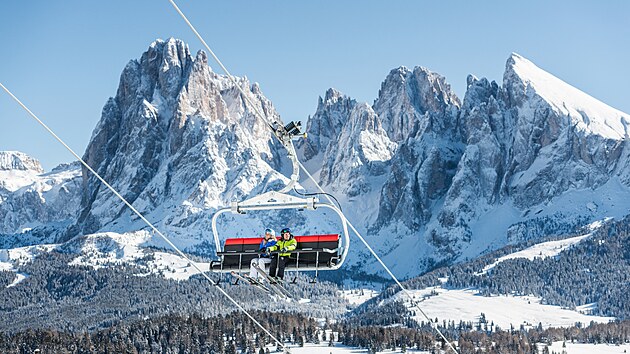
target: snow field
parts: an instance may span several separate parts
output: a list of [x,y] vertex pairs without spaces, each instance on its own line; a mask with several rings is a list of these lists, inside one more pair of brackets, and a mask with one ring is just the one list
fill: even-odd
[[344,290],[340,292],[341,296],[345,298],[351,304],[357,306],[379,295],[379,292],[372,289],[352,289],[348,290]]
[[[630,344],[617,345],[609,344],[588,344],[564,342],[553,342],[552,345],[548,347],[549,352],[563,353],[563,351],[567,354],[621,354],[630,352]],[[542,354],[543,348],[547,345],[539,344],[539,349]],[[563,348],[563,343],[567,344],[565,348]]]
[[[510,329],[511,325],[518,329],[522,324],[526,328],[536,327],[540,322],[544,328],[551,327],[571,327],[577,322],[585,323],[596,322],[605,323],[615,319],[611,317],[591,316],[556,306],[540,304],[540,298],[529,296],[506,296],[502,295],[488,297],[479,295],[478,290],[470,289],[447,290],[439,287],[427,289],[410,291],[415,299],[419,300],[426,296],[425,300],[419,303],[420,308],[433,320],[437,318],[440,323],[444,320],[457,322],[461,321],[470,322],[476,325],[480,322],[481,313],[484,313],[489,329],[491,323],[503,329]],[[394,298],[403,301],[410,310],[414,310],[406,297],[398,293]],[[428,322],[419,312],[413,319],[420,321]]]

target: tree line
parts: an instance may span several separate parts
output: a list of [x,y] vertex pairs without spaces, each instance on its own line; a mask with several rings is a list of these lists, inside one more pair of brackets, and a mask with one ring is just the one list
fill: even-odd
[[[239,312],[233,313],[206,318],[196,315],[169,315],[126,323],[119,323],[109,328],[91,332],[74,332],[45,329],[30,329],[14,333],[0,332],[0,353],[20,353],[47,352],[80,354],[87,353],[164,353],[263,354],[280,350],[280,346],[243,314]],[[285,345],[302,345],[312,343],[334,346],[338,343],[353,347],[367,348],[369,353],[391,350],[405,352],[410,349],[422,350],[434,354],[447,352],[448,345],[431,326],[424,325],[411,328],[400,326],[359,326],[345,321],[320,324],[312,318],[296,313],[255,311],[253,316],[278,339]],[[461,354],[495,354],[506,353],[529,354],[545,354],[546,346],[537,345],[561,341],[576,343],[603,344],[622,344],[630,342],[630,320],[604,324],[576,325],[569,328],[543,328],[539,326],[529,329],[512,329],[488,331],[475,329],[470,323],[450,322],[437,325]]]

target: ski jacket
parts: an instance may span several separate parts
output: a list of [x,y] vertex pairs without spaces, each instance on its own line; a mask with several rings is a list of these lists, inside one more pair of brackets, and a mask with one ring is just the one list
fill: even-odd
[[[277,242],[276,238],[274,237],[266,241],[264,238],[261,242],[259,248],[260,251],[264,251],[268,248],[274,246]],[[265,254],[264,254],[260,256],[264,258],[268,258],[269,256]]]
[[291,240],[286,241],[283,239],[279,240],[274,246],[268,247],[269,251],[273,251],[280,250],[284,248],[286,248],[288,252],[284,253],[280,253],[279,256],[283,257],[287,257],[290,256],[291,252],[297,248],[297,241],[293,238],[289,239]]

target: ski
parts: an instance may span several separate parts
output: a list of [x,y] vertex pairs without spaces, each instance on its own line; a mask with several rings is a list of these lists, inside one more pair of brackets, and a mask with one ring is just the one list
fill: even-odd
[[279,295],[288,299],[292,299],[292,296],[290,292],[281,284],[283,284],[283,280],[279,279],[274,279],[269,276],[266,272],[256,265],[253,265],[263,277],[269,284],[271,289],[276,290]]
[[262,290],[268,293],[270,293],[270,289],[265,286],[264,284],[248,276],[242,275],[239,274],[233,271],[232,270],[231,274],[238,279],[253,286],[257,287]]
[[291,297],[281,290],[280,291],[280,287],[277,284],[269,283],[269,288],[279,297],[285,300],[290,300],[291,298]]

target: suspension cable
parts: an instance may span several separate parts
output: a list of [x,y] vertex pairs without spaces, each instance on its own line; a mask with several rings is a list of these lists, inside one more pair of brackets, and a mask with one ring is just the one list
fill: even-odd
[[241,311],[286,351],[289,351],[277,338],[258,321],[231,296],[214,281],[193,261],[187,256],[168,238],[161,232],[106,181],[93,169],[77,154],[58,136],[11,92],[0,82],[0,86],[33,118],[43,127],[60,143],[87,169],[96,177],[143,221],[184,259],[188,262],[205,278],[213,285]]
[[[413,298],[411,294],[401,283],[352,224],[348,221],[342,211],[343,219],[347,222],[358,237],[383,267],[390,276],[402,290],[405,295],[408,296],[413,306],[417,308],[422,314],[431,324],[431,325],[455,353],[458,354],[457,350],[454,347],[446,338],[436,325],[419,306],[417,302]],[[233,83],[239,90],[254,109],[272,131],[274,131],[274,135],[282,142],[282,139],[276,135],[273,127],[258,108],[247,96],[242,88],[237,84],[235,80],[206,42],[179,8],[173,0],[168,0],[188,25],[197,37],[210,53],[215,60]],[[333,201],[315,180],[297,158],[294,148],[293,151],[289,150],[289,155],[292,159],[295,165],[296,161],[299,166],[309,177],[317,187],[326,197],[332,205]],[[287,191],[286,187],[283,191]],[[293,187],[291,182],[290,187]]]
[[173,0],[168,0],[193,32],[209,52],[233,84],[240,92],[245,100],[253,109],[263,121],[271,130],[273,134],[287,150],[289,159],[292,161],[293,169],[290,181],[280,192],[285,193],[291,190],[296,183],[298,183],[299,175],[299,170],[297,156],[295,149],[291,140],[291,136],[287,134],[283,134],[284,128],[281,124],[278,130],[273,125],[266,117],[262,111],[254,103],[249,97],[223,64],[214,52],[199,33]]
[[[456,354],[458,353],[457,351],[451,343],[438,328],[436,323],[428,317],[426,313],[420,307],[418,302],[413,299],[411,292],[402,285],[402,284],[383,261],[354,226],[345,216],[346,215],[342,213],[345,220],[352,230],[381,265],[409,299],[413,307],[417,308],[424,317],[428,320],[431,325],[437,332],[440,336]],[[331,204],[332,200],[316,181],[306,168],[299,162],[301,168],[307,175],[311,181],[315,184],[322,194],[324,194]]]
[[251,105],[256,112],[271,129],[275,131],[275,129],[272,124],[268,121],[266,117],[258,108],[249,98],[245,92],[223,64],[191,23],[179,8],[173,0],[169,0],[169,1],[175,9],[184,20],[197,37],[209,52],[218,64],[228,77],[233,84],[240,92],[243,96],[246,101]]

